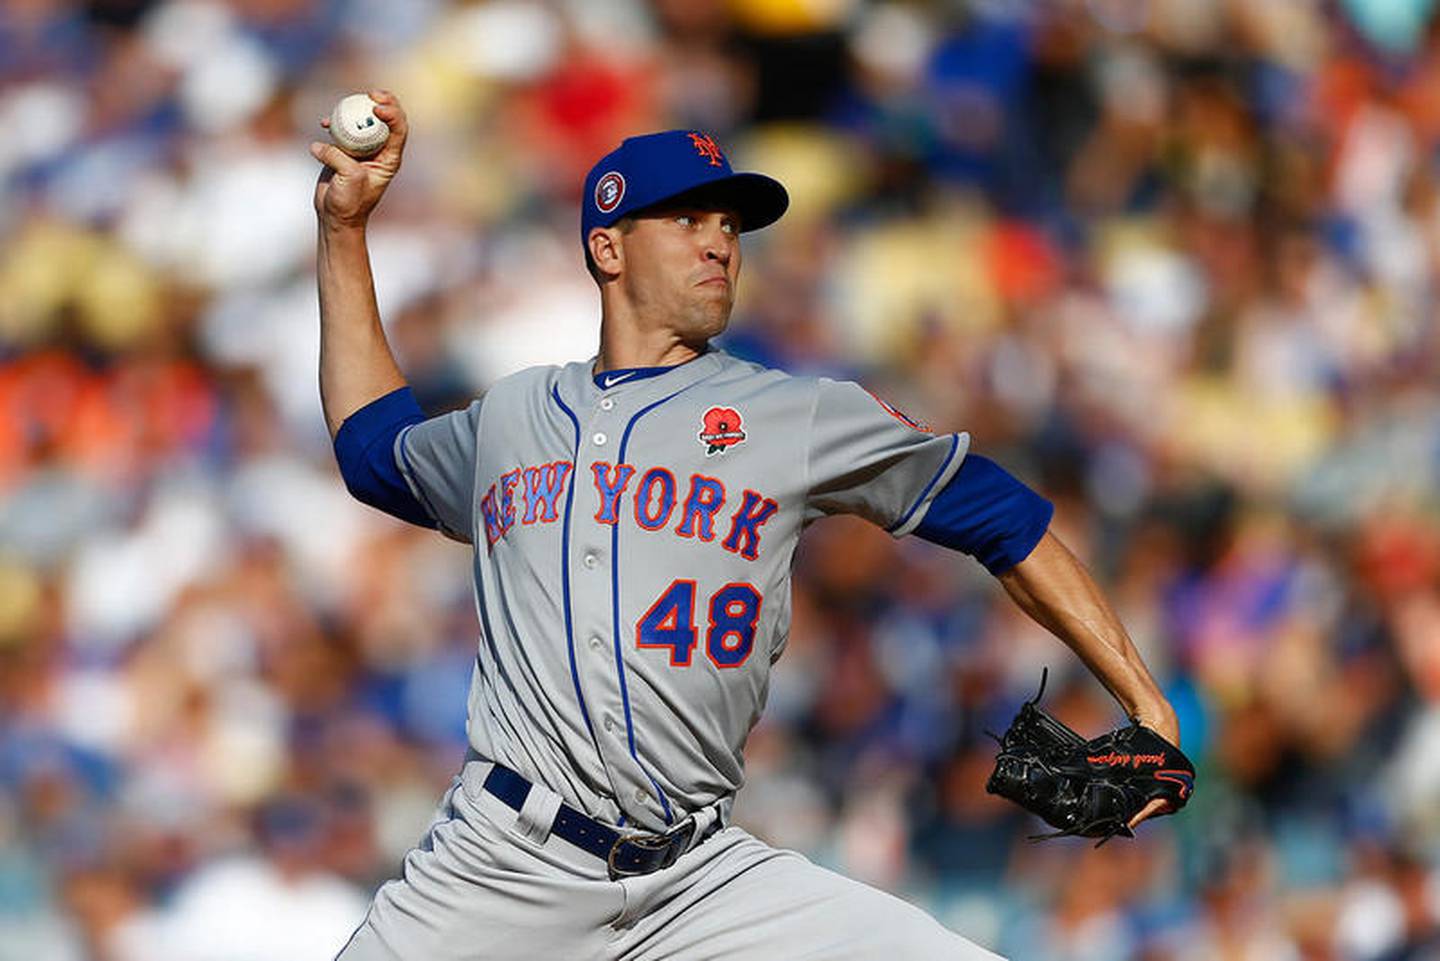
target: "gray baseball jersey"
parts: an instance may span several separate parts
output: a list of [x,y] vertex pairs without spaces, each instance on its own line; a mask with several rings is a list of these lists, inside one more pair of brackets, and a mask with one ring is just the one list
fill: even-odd
[[607,390],[596,387],[590,362],[526,370],[499,382],[469,408],[408,427],[395,439],[395,458],[413,492],[447,534],[473,543],[475,593],[482,631],[468,704],[468,738],[474,751],[552,789],[597,820],[658,830],[712,804],[726,806],[743,782],[742,745],[764,707],[770,671],[789,637],[791,560],[801,531],[823,514],[856,513],[899,536],[912,530],[965,458],[968,434],[934,434],[852,382],[786,375],[713,350],[692,361],[650,377],[619,375]]

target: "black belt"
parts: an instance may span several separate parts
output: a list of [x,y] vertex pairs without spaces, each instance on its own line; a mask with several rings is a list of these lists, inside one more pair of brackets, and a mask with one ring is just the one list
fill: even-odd
[[[695,818],[689,818],[667,833],[648,835],[624,835],[562,802],[550,827],[551,833],[592,854],[606,863],[611,880],[648,874],[669,867],[689,848],[696,829]],[[485,789],[517,812],[521,811],[532,785],[525,777],[496,762],[483,783]],[[696,843],[702,842],[719,828],[718,816]]]

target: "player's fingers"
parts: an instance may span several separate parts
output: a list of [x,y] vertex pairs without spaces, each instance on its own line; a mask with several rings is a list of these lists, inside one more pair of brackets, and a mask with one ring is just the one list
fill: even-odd
[[1148,818],[1171,813],[1172,809],[1170,802],[1162,798],[1157,798],[1152,800],[1137,814],[1131,820],[1128,825],[1132,830],[1139,824]]
[[[402,145],[408,134],[408,118],[398,99],[387,91],[372,91],[369,96],[377,103],[373,111],[377,117],[385,122],[390,129],[390,141],[397,141],[397,145]],[[376,99],[377,94],[385,99]]]
[[319,125],[324,128],[328,129],[331,125],[329,117],[322,117],[319,121]]
[[384,121],[390,129],[392,137],[403,133],[399,128],[404,126],[405,118],[403,110],[397,104],[377,104],[373,111],[376,117]]
[[342,151],[338,146],[317,141],[311,143],[309,148],[312,156],[330,168],[341,174],[359,172],[359,162]]
[[388,172],[391,177],[398,171],[406,144],[408,131],[402,114],[386,116],[387,111],[376,109],[375,114],[390,126],[390,134],[378,152],[366,162]]

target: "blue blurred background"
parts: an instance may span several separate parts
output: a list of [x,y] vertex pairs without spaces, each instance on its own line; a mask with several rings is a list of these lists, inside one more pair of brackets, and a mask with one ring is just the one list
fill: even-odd
[[1440,27],[1429,0],[552,0],[164,0],[9,0],[0,6],[0,944],[3,961],[303,961],[330,958],[420,833],[463,753],[463,702],[476,636],[465,549],[349,501],[335,470],[317,400],[311,138],[339,94],[378,85],[398,91],[414,123],[405,168],[370,231],[380,301],[392,343],[427,409],[453,408],[517,366],[587,357],[596,347],[598,300],[575,241],[580,181],[588,165],[627,134],[674,125],[707,129],[744,165],[780,176],[795,202],[780,225],[751,236],[729,349],[796,371],[853,375],[942,429],[959,429],[1058,503],[1057,527],[1101,580],[1178,710],[1201,788],[1184,816],[1146,825],[1134,843],[1025,842],[1041,826],[984,793],[991,742],[1049,664],[1054,710],[1091,735],[1122,718],[1065,649],[1026,621],[972,561],[839,519],[816,526],[797,564],[794,633],[753,740],[737,818],[768,839],[919,902],[957,929],[1021,961],[1423,961],[1440,957],[1440,370],[1435,301],[1440,249]]

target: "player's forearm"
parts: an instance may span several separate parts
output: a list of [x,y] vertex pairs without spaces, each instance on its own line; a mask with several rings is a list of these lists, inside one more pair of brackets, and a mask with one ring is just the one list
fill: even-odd
[[381,324],[363,228],[330,226],[322,220],[319,227],[317,267],[321,324],[320,367],[319,375],[322,404],[329,432],[333,438],[347,416],[376,399],[406,384],[391,352]]
[[1179,731],[1174,711],[1159,689],[1112,608],[1084,567],[1056,537],[1047,531],[1031,555],[998,578],[1012,598],[1033,619],[1069,645],[1129,714],[1178,745]]

